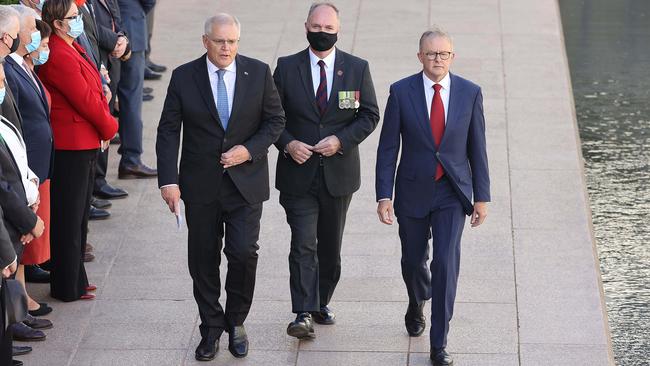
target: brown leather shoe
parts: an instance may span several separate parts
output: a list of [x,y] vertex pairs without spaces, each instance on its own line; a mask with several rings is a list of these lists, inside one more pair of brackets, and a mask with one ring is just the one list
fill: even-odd
[[149,167],[142,163],[138,165],[128,166],[120,166],[118,169],[118,179],[129,179],[152,178],[157,177],[157,170]]
[[85,254],[84,252],[84,262],[90,262],[94,261],[95,257],[92,253],[91,253],[86,252]]

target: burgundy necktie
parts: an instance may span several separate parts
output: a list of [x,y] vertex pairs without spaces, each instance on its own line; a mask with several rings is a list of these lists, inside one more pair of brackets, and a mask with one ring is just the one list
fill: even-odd
[[[444,132],[445,126],[445,120],[444,107],[440,93],[441,85],[439,84],[433,84],[434,91],[434,95],[432,100],[430,116],[430,122],[433,138],[437,148],[439,149]],[[435,181],[439,180],[444,174],[442,164],[438,163],[435,176]]]
[[318,60],[318,64],[320,67],[320,83],[317,90],[316,97],[317,104],[320,112],[321,116],[324,114],[327,107],[327,80],[325,68],[325,64],[323,60]]

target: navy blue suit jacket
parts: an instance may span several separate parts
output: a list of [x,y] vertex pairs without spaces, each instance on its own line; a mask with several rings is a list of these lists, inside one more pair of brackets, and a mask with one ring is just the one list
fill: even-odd
[[49,107],[42,83],[37,87],[22,66],[18,65],[12,57],[6,57],[5,68],[6,79],[13,93],[14,99],[22,117],[22,123],[23,137],[25,141],[29,166],[42,183],[50,177],[53,148],[52,130],[50,124]]
[[118,3],[121,16],[122,25],[122,29],[126,32],[133,52],[146,51],[148,36],[146,20],[146,14],[154,7],[156,0],[118,0]]
[[[376,169],[376,199],[393,198],[393,185],[395,189],[394,209],[397,216],[423,217],[429,214],[433,200],[433,190],[434,178],[438,161],[442,164],[447,177],[456,191],[467,215],[471,215],[473,209],[472,200],[479,202],[490,202],[489,176],[481,89],[478,85],[451,73],[450,94],[445,131],[440,146],[436,146],[432,136],[427,109],[422,76],[421,72],[396,82],[391,86],[378,147]],[[400,150],[400,141],[402,146],[398,169],[397,161]]]

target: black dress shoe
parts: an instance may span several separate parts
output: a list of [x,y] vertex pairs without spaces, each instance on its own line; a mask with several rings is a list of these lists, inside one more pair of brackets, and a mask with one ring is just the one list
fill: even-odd
[[25,278],[26,282],[35,283],[50,283],[50,273],[44,270],[38,265],[24,265]]
[[312,312],[311,314],[315,322],[322,325],[330,325],[335,324],[335,314],[327,307],[329,306],[321,306],[319,312]]
[[146,63],[146,67],[147,67],[153,71],[159,73],[165,72],[167,69],[167,67],[165,66],[154,63],[149,60],[147,60]]
[[149,94],[153,93],[153,91],[154,89],[150,87],[143,87],[143,94]]
[[426,327],[426,319],[423,314],[423,309],[426,302],[424,301],[419,304],[409,304],[405,317],[405,325],[409,336],[413,337],[417,337],[421,335],[424,331]]
[[154,99],[154,96],[150,94],[143,94],[143,95],[142,99],[144,103],[145,102],[150,101]]
[[311,339],[315,338],[315,335],[312,320],[312,316],[308,313],[300,313],[293,322],[289,323],[287,330],[287,334],[293,337],[300,339]]
[[93,207],[100,209],[107,209],[111,207],[113,205],[110,201],[102,199],[97,198],[93,196],[92,198],[91,196],[91,202],[90,202]]
[[34,310],[29,310],[28,313],[33,316],[43,316],[48,314],[52,312],[53,309],[50,307],[45,303],[39,303],[40,307],[38,309]]
[[162,75],[162,74],[157,73],[150,69],[146,67],[145,66],[144,79],[147,80],[157,80],[161,79]]
[[451,356],[444,348],[432,349],[430,354],[430,358],[434,366],[448,366],[453,365],[453,360]]
[[246,356],[248,352],[248,348],[249,344],[247,336],[245,329],[243,325],[237,326],[230,330],[229,335],[229,344],[228,348],[230,352],[234,357],[238,358],[242,358]]
[[101,199],[117,199],[124,198],[128,196],[128,192],[123,189],[111,186],[111,185],[107,183],[101,187],[93,192],[94,196],[95,196]]
[[12,366],[22,366],[25,364],[22,361],[18,360],[12,360]]
[[119,166],[118,171],[118,179],[129,179],[148,178],[152,178],[157,177],[157,170],[149,167],[142,163],[141,164],[132,166]]
[[219,337],[206,337],[202,339],[195,352],[195,359],[199,361],[209,361],[214,359],[218,350],[219,346]]
[[46,319],[36,318],[31,315],[27,314],[27,316],[23,323],[33,329],[50,329],[54,326],[53,325],[51,321]]
[[23,341],[27,342],[36,341],[43,341],[46,339],[46,335],[42,331],[34,329],[28,326],[21,322],[10,325],[11,327],[14,341]]
[[27,354],[31,352],[32,352],[32,347],[28,346],[12,346],[12,356],[19,356]]
[[89,220],[102,220],[107,219],[110,217],[110,213],[108,211],[101,209],[95,208],[95,207],[91,205],[90,207]]

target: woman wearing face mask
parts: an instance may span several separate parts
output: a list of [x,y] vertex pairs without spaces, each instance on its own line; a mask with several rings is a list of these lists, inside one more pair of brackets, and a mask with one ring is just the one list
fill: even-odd
[[54,30],[49,41],[50,54],[47,62],[39,68],[39,76],[51,94],[52,101],[50,117],[54,136],[54,146],[55,150],[51,188],[51,210],[52,218],[51,241],[51,296],[64,301],[95,298],[91,291],[97,288],[89,284],[83,261],[91,194],[93,190],[95,161],[98,149],[117,133],[117,121],[111,116],[103,91],[99,73],[84,50],[75,40],[83,31],[83,20],[74,0],[47,0],[43,7],[42,19]]

